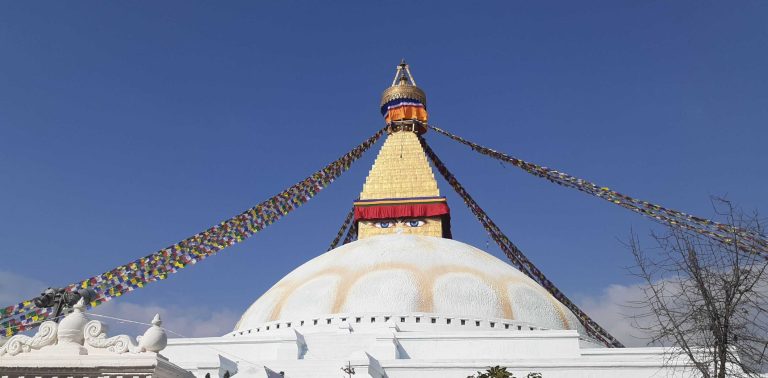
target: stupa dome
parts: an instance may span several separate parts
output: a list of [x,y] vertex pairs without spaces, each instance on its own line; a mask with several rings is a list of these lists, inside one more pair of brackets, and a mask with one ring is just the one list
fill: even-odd
[[506,319],[550,329],[577,329],[581,335],[586,335],[576,317],[543,288],[512,266],[481,250],[455,240],[419,235],[393,234],[369,237],[347,244],[323,254],[301,265],[278,282],[251,305],[237,324],[235,332],[254,329],[271,322],[318,318],[330,314],[388,314],[392,316],[415,313],[433,314],[444,317],[475,319]]

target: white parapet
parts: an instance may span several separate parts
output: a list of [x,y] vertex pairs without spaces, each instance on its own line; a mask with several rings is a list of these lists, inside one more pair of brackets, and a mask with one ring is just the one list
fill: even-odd
[[107,336],[107,325],[97,320],[90,320],[85,313],[85,305],[82,299],[74,307],[74,311],[59,322],[45,321],[34,336],[16,335],[5,341],[0,347],[0,378],[47,377],[95,378],[99,377],[190,378],[193,374],[180,368],[158,353],[167,346],[167,337],[164,330],[160,327],[160,318],[156,315],[151,327],[134,343],[128,335]]

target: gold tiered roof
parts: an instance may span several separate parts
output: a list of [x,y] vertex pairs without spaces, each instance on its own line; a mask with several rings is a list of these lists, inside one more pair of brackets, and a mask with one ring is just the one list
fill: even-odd
[[436,197],[440,195],[435,178],[424,151],[415,132],[401,131],[390,134],[382,147],[369,173],[360,196],[360,200],[414,198],[423,197]]
[[382,95],[381,102],[382,106],[393,100],[402,99],[412,99],[417,100],[426,106],[426,95],[424,91],[417,86],[415,80],[410,72],[408,64],[403,59],[397,67],[397,70],[391,86],[384,91]]

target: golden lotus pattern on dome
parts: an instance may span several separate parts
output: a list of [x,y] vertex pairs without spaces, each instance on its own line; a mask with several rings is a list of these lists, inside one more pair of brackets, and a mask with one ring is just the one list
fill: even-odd
[[544,289],[516,269],[483,251],[463,243],[447,239],[414,235],[387,235],[367,238],[343,246],[312,259],[287,275],[250,306],[236,326],[236,330],[254,329],[268,322],[280,320],[289,321],[322,316],[326,314],[370,314],[421,313],[482,319],[493,318],[517,320],[552,329],[575,329],[584,332],[575,316]]

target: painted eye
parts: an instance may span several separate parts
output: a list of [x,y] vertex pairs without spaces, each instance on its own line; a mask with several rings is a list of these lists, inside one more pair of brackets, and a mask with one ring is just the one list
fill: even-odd
[[426,221],[422,220],[407,220],[406,223],[408,227],[420,227],[424,225]]
[[390,221],[380,221],[375,223],[375,226],[379,228],[388,228],[392,226],[394,222]]

